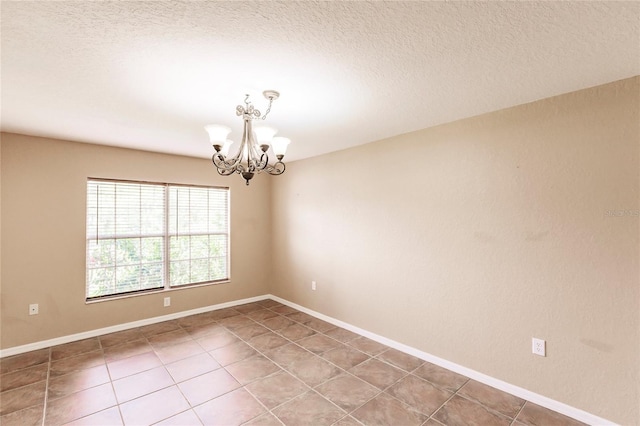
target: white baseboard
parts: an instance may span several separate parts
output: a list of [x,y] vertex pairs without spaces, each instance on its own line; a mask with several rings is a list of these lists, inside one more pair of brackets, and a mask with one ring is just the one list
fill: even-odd
[[199,308],[117,325],[33,343],[0,350],[0,358],[98,336],[197,314],[267,299],[272,299],[334,325],[338,326],[398,350],[447,369],[526,400],[591,425],[616,425],[615,423],[587,412],[481,373],[379,335],[312,310],[276,296],[269,294]]
[[58,345],[107,334],[161,322],[180,318],[192,315],[254,302],[271,298],[269,295],[258,296],[194,309],[131,322],[116,325],[46,340],[0,350],[0,358],[19,354]]
[[562,414],[590,425],[617,425],[615,423],[574,407],[568,405],[484,374],[463,366],[435,356],[379,335],[317,312],[289,301],[270,294],[269,298],[337,326],[348,330],[398,350],[465,376],[482,383]]

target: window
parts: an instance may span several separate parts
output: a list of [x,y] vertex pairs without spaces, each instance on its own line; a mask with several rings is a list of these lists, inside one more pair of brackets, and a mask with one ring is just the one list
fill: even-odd
[[145,291],[172,288],[194,284],[229,280],[229,258],[229,189],[223,188],[89,179],[87,183],[87,257],[86,300]]

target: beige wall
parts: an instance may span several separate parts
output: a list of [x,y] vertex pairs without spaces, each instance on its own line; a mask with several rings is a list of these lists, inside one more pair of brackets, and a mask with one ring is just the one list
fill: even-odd
[[[247,188],[240,176],[220,177],[209,160],[174,156],[2,133],[1,149],[2,211],[2,255],[1,348],[7,348],[118,324],[260,295],[267,293],[270,270],[269,240],[270,230],[270,184],[268,178],[258,175]],[[95,177],[225,186],[231,187],[231,283],[145,295],[85,305],[85,245],[86,177]],[[39,303],[40,315],[28,316],[28,303]],[[171,296],[171,306],[165,309],[162,302],[163,296]]]
[[[273,293],[291,301],[461,365],[622,424],[640,424],[640,331],[639,220],[638,216],[608,217],[605,211],[614,209],[639,210],[640,78],[634,78],[400,136],[351,149],[289,164],[286,177],[273,181]],[[547,358],[531,355],[532,336],[547,340]],[[318,291],[310,291],[310,280],[317,280]]]

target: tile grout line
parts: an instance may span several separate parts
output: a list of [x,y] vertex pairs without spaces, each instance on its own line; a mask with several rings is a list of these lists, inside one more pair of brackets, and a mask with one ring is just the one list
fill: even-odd
[[42,422],[42,426],[45,426],[48,398],[48,393],[50,374],[51,370],[52,358],[52,350],[50,346],[48,352],[47,373],[45,385],[44,401],[43,405]]
[[[278,366],[280,370],[258,379],[241,386],[241,388],[247,392],[260,404],[266,409],[266,413],[263,413],[257,416],[242,423],[242,424],[246,424],[266,414],[273,416],[281,425],[285,424],[271,411],[281,406],[290,401],[286,401],[270,409],[255,395],[246,386],[255,382],[266,379],[282,372],[284,372],[287,374],[291,374],[285,370],[277,363],[268,357],[264,352],[257,348],[248,341],[237,335],[233,331],[229,330],[229,331],[239,338],[242,342],[246,344],[266,359]],[[269,330],[267,333],[261,334],[263,335],[271,332],[277,335],[276,331],[271,329],[263,324],[252,318],[248,316],[249,313],[243,315],[247,317],[253,321],[257,324]],[[263,308],[275,313],[279,316],[282,315],[268,308],[264,307]],[[311,389],[307,384],[301,381],[304,385]],[[251,338],[260,336],[261,335],[253,336]],[[285,337],[281,336],[285,339],[291,341]],[[285,346],[287,343],[281,346]],[[223,368],[226,366],[220,366]],[[233,365],[233,363],[228,365]],[[247,359],[252,357],[248,357]],[[241,360],[237,362],[241,362]],[[309,391],[307,390],[305,393]]]
[[[108,365],[106,358],[104,354],[104,348],[100,336],[97,336],[100,347],[103,354],[104,364],[109,378],[109,382],[116,402],[116,407],[121,420],[123,425],[125,425],[124,417],[120,408],[120,404],[118,400],[114,385],[114,381],[111,375],[111,372]],[[146,335],[145,338],[146,341]]]
[[[175,386],[189,406],[189,408],[185,410],[171,415],[165,418],[159,420],[153,423],[154,425],[170,418],[188,411],[193,411],[196,416],[201,423],[204,424],[193,408],[194,408],[189,401],[182,391],[178,384],[174,378],[167,369],[164,361],[160,357],[156,351],[156,348],[149,342],[148,342],[153,349],[154,354],[158,357],[162,365],[161,365],[164,370],[169,376],[173,382],[173,385],[167,386],[144,395],[142,395],[127,402],[133,401],[154,392],[157,392],[161,390],[167,389],[170,387]],[[198,342],[189,335],[189,336],[194,342],[200,346]],[[126,424],[123,417],[123,425],[127,425]],[[179,324],[177,325],[182,328],[180,329],[185,329]],[[118,408],[120,408],[120,404],[118,404]],[[189,333],[185,330],[184,331],[188,333]],[[180,342],[179,344],[184,342]]]
[[[521,398],[517,398],[525,401],[519,408],[517,412],[513,418],[508,415],[501,412],[495,409],[490,407],[482,402],[469,396],[465,395],[459,392],[474,379],[469,378],[466,382],[456,390],[455,394],[464,399],[468,401],[479,405],[487,410],[488,412],[510,420],[510,426],[514,423],[517,417],[523,409],[525,405],[528,401]],[[504,393],[508,395],[513,396],[513,395],[500,390],[496,389],[498,391]],[[493,386],[485,385],[493,389]]]
[[[192,411],[200,423],[204,425],[204,423],[198,414],[194,408],[205,403],[209,400],[195,406],[191,404],[191,403],[182,390],[178,384],[183,382],[177,382],[176,380],[166,368],[167,364],[160,357],[156,351],[156,347],[149,342],[150,345],[153,349],[154,354],[158,357],[164,369],[171,378],[174,384],[170,386],[175,386],[189,406],[189,408],[180,412],[173,414],[166,418],[158,420],[155,424],[162,422],[173,417],[189,411]],[[203,347],[197,339],[188,332],[187,327],[180,324],[178,319],[176,323],[180,330],[182,330],[188,334],[190,340],[194,342],[207,354],[211,356],[209,352]],[[211,324],[219,324],[219,321],[215,320],[211,320]],[[182,360],[175,360],[169,364],[180,361]],[[134,399],[134,400],[139,398],[146,395],[143,395]],[[126,424],[123,418],[123,425],[127,425]],[[219,368],[224,368],[221,364]],[[182,381],[184,382],[191,379],[189,379]],[[220,397],[226,393],[219,395]],[[210,332],[205,335],[211,334]],[[166,347],[172,346],[171,344]],[[164,334],[163,332],[158,334]],[[167,389],[168,387],[162,388]],[[199,375],[194,377],[202,375],[202,374]],[[179,344],[184,342],[180,342]],[[186,357],[185,359],[190,357]]]
[[[103,353],[103,358],[104,366],[107,372],[109,379],[109,383],[113,392],[114,399],[116,403],[114,406],[104,408],[94,413],[87,414],[74,419],[71,419],[70,422],[76,421],[107,410],[116,407],[123,425],[125,424],[124,419],[120,410],[120,404],[118,401],[114,386],[113,385],[114,380],[112,378],[111,374],[106,358],[104,358],[104,347],[100,338],[100,336],[96,336],[99,346],[99,350]],[[66,397],[73,394],[86,390],[95,388],[99,386],[105,385],[106,383],[97,384],[81,390],[79,391],[73,392],[60,398]],[[84,353],[75,354],[66,358],[71,358],[75,356],[80,356],[89,352],[82,352]],[[91,367],[78,370],[81,371],[89,369],[94,367]],[[70,372],[69,374],[73,374],[76,372]],[[59,377],[64,377],[64,375]]]
[[436,419],[431,416],[422,424],[422,426],[426,425],[429,421],[433,421],[434,422],[438,425],[447,426],[445,425]]
[[525,400],[524,401],[524,402],[520,408],[517,413],[514,417],[512,423],[511,421],[511,425],[514,425],[518,417],[522,412],[524,410],[525,406],[529,401]]
[[[390,394],[385,392],[389,389],[396,384],[410,375],[412,374],[405,371],[407,370],[399,369],[406,373],[404,375],[389,385],[382,389],[381,389],[374,385],[367,382],[367,381],[360,378],[352,373],[346,372],[378,389],[379,391],[377,394],[350,412],[349,415],[351,414],[381,395],[384,394],[399,402],[404,406],[408,407],[412,411],[416,413],[424,415],[424,414],[414,409],[410,405]],[[363,364],[371,360],[367,360],[362,363],[355,365],[357,366]],[[372,357],[369,359],[378,359],[373,357]],[[427,415],[427,420],[429,417]],[[378,361],[385,362],[380,360]]]
[[[249,339],[244,339],[232,330],[227,328],[227,330],[240,339],[240,341],[253,349],[261,356],[278,366],[279,370],[245,384],[241,384],[240,388],[234,389],[233,391],[240,389],[242,389],[254,398],[266,411],[242,423],[242,424],[246,424],[266,414],[273,416],[281,425],[285,424],[271,411],[277,408],[296,398],[297,396],[270,409],[255,395],[247,387],[249,384],[264,380],[283,372],[290,375],[292,374],[285,370],[281,366],[270,358],[261,350],[248,341],[252,338],[271,333],[279,335],[275,330],[271,329],[253,318],[252,318],[247,315],[254,311],[250,312],[240,314],[252,320],[256,324],[268,330],[267,332],[259,335],[253,336]],[[263,306],[263,308],[275,313],[286,318],[286,316],[273,311],[269,308]],[[225,367],[221,365],[222,368],[235,379],[235,378]],[[310,389],[303,393],[307,393],[311,388],[305,383],[296,378],[298,380]],[[241,362],[252,357],[250,356],[236,362]],[[280,336],[292,343],[294,343],[286,337]],[[232,365],[236,363],[232,363],[227,365]],[[285,343],[284,347],[289,343]],[[222,326],[226,328],[223,324]]]
[[435,410],[433,411],[429,417],[430,420],[432,418],[440,423],[437,419],[433,418],[433,416],[449,402],[457,393],[457,391],[456,391],[444,402]]
[[[516,417],[512,418],[505,414],[486,405],[481,402],[463,394],[459,394],[458,392],[462,387],[454,394],[468,401],[479,405],[490,413],[506,419],[510,420],[510,424],[514,422]],[[518,410],[518,414],[521,411],[522,407]]]

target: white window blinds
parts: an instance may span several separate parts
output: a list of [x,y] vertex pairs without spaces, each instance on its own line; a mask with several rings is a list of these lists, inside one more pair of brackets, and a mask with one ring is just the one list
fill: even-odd
[[228,219],[228,198],[226,192],[213,191],[209,188],[172,186],[169,189],[169,251],[169,265],[170,285],[175,286],[201,282],[211,281],[227,277]]
[[216,188],[89,179],[87,185],[87,270],[86,293],[87,299],[222,280],[228,280],[229,253],[228,188]]

